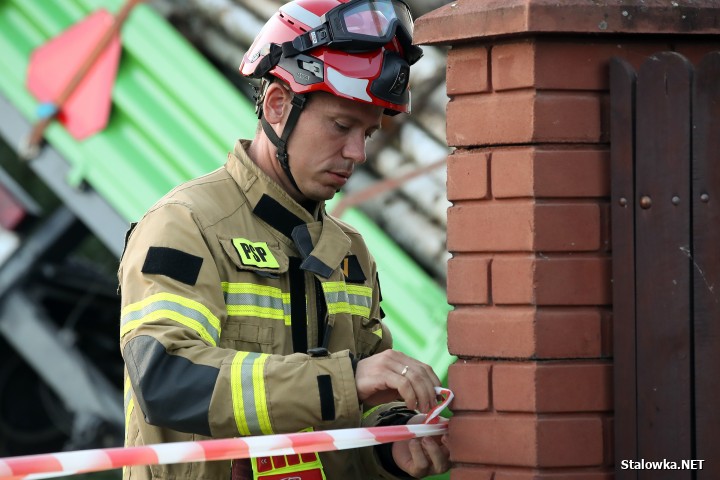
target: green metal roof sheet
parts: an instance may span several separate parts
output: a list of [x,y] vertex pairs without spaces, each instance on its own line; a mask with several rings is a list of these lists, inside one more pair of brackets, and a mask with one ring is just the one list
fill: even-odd
[[[148,6],[140,5],[134,9],[122,30],[123,51],[113,95],[112,111],[107,128],[101,133],[78,143],[56,122],[47,130],[46,137],[73,166],[70,183],[78,184],[83,178],[126,219],[137,219],[161,196],[183,180],[206,173],[223,164],[235,138],[252,136],[256,123],[253,106],[183,38]],[[33,118],[37,102],[24,86],[29,58],[34,49],[101,6],[115,13],[122,5],[121,0],[7,0],[0,3],[0,89],[27,118]]]
[[[84,179],[128,221],[137,220],[159,198],[179,183],[212,170],[223,164],[236,138],[252,138],[257,124],[253,106],[182,37],[148,6],[138,5],[122,29],[123,52],[112,97],[113,102],[110,120],[104,131],[80,142],[73,139],[57,121],[47,129],[46,138],[73,165],[68,182],[77,186]],[[444,291],[371,221],[358,211],[351,209],[342,217],[361,231],[376,258],[384,294],[383,306],[398,349],[431,364],[443,379],[454,358],[446,352],[446,318],[449,310]],[[25,87],[28,59],[34,49],[101,6],[116,13],[122,5],[122,0],[0,0],[0,90],[27,119],[34,119],[37,102]]]

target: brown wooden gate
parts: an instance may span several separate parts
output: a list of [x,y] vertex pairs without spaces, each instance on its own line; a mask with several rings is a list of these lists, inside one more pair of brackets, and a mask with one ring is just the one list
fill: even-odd
[[[709,53],[696,67],[678,53],[666,52],[649,57],[637,72],[621,58],[611,61],[611,118],[613,291],[615,392],[615,462],[617,479],[720,480],[720,52]],[[647,470],[623,469],[624,461],[675,461],[681,468],[683,460],[704,459],[703,470]]]

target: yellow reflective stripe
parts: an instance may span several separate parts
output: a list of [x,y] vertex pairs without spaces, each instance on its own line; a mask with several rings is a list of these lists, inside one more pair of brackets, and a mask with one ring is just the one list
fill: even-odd
[[222,288],[224,292],[231,293],[248,293],[267,296],[270,296],[278,298],[282,298],[283,293],[281,289],[272,286],[260,285],[249,283],[238,283],[222,282]]
[[348,284],[346,289],[349,295],[357,295],[372,298],[372,288],[363,286],[355,285]]
[[131,395],[131,385],[129,377],[126,374],[124,384],[124,399],[125,421],[125,439],[127,442],[128,429],[131,416],[134,409],[134,402]]
[[216,346],[221,334],[221,324],[217,317],[204,305],[196,301],[172,293],[159,293],[149,296],[141,301],[126,306],[121,313],[121,338],[126,334],[142,324],[163,318],[167,318],[182,324],[193,330],[210,344]]
[[369,318],[370,314],[370,308],[357,305],[350,305],[350,313],[354,315],[362,316],[366,318]]
[[245,416],[245,410],[242,392],[241,372],[243,361],[249,353],[241,351],[237,353],[233,359],[231,367],[231,389],[234,414],[238,431],[241,436],[246,436],[250,435]]
[[322,287],[325,293],[332,293],[344,291],[348,291],[347,290],[345,282],[323,282]]
[[267,406],[267,398],[264,375],[264,365],[270,355],[251,352],[241,352],[236,353],[231,365],[231,394],[234,414],[238,431],[241,436],[265,434],[273,434]]
[[345,313],[352,314],[351,309],[349,303],[345,302],[328,302],[328,313],[331,314]]
[[275,309],[267,307],[258,307],[250,305],[227,305],[227,314],[233,316],[250,316],[272,320],[282,320],[286,326],[291,325],[291,316],[283,310]]
[[365,419],[375,412],[375,411],[384,406],[385,405],[380,405],[373,407],[367,411],[363,414],[363,419]]
[[273,434],[267,404],[264,374],[264,365],[270,355],[262,355],[254,362],[253,369],[253,382],[255,398],[255,402],[258,420],[259,425],[263,434]]
[[372,333],[376,335],[380,338],[382,339],[383,337],[383,332],[382,328],[380,328],[376,330],[372,332]]
[[273,320],[283,320],[286,325],[291,325],[290,293],[286,293],[276,287],[246,283],[235,283],[223,282],[222,284],[228,315],[237,316],[250,316]]
[[127,438],[129,424],[132,413],[134,409],[134,401],[131,399],[128,404],[127,413],[126,411],[125,420],[125,426],[126,440]]
[[217,347],[217,342],[203,327],[200,323],[171,310],[157,310],[139,320],[129,322],[121,328],[121,338],[126,334],[143,324],[151,322],[160,319],[167,318],[183,325],[195,331],[202,338],[212,345]]
[[372,288],[358,285],[348,285],[344,282],[324,282],[322,285],[325,296],[329,314],[345,313],[369,318],[370,314],[370,306],[372,302]]

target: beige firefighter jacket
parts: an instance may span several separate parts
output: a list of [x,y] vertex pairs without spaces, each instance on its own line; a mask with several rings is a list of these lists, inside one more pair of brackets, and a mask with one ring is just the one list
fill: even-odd
[[[130,233],[118,273],[122,293],[121,349],[125,364],[126,446],[216,438],[296,432],[312,427],[317,430],[372,426],[382,408],[364,419],[357,395],[351,357],[358,359],[392,347],[390,333],[381,321],[376,266],[359,232],[327,214],[321,204],[312,216],[263,173],[245,154],[248,142],[239,142],[223,168],[177,187],[152,207]],[[383,469],[371,448],[320,454],[328,480],[394,478]],[[230,479],[230,461],[125,468],[124,479],[221,480]],[[321,345],[329,337],[329,355],[313,357],[305,352]]]

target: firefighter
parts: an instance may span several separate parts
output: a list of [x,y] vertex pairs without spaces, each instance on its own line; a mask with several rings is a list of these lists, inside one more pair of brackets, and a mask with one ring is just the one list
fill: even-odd
[[[345,184],[356,166],[365,162],[365,140],[381,127],[382,116],[410,111],[409,70],[423,52],[412,44],[412,17],[403,0],[295,0],[283,6],[267,23],[243,59],[241,74],[261,81],[257,97],[258,128],[253,141],[239,140],[222,168],[175,188],[150,209],[129,233],[118,273],[122,293],[121,350],[125,364],[126,446],[240,436],[413,423],[419,423],[436,403],[434,388],[441,384],[430,366],[392,349],[392,337],[383,320],[377,267],[359,232],[327,213],[324,204]],[[425,438],[353,450],[234,461],[127,467],[123,478],[182,480],[270,479],[338,480],[421,477],[446,471],[449,464],[446,440]]]

